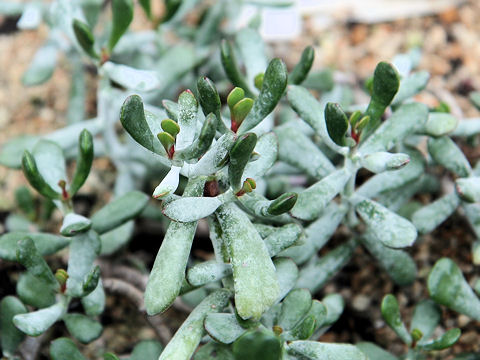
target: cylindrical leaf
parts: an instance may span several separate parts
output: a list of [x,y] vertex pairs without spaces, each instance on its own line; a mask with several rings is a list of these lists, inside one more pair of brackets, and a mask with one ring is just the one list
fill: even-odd
[[79,137],[78,153],[76,166],[75,171],[72,182],[69,189],[70,196],[73,196],[84,183],[86,180],[89,174],[93,160],[94,154],[93,142],[93,138],[91,134],[88,130],[84,129],[81,133]]
[[40,194],[50,199],[56,199],[60,198],[60,194],[53,189],[45,180],[38,170],[36,162],[34,157],[27,151],[25,151],[22,160],[22,168],[25,175],[31,186],[35,188]]
[[300,61],[296,65],[289,75],[288,80],[289,83],[297,85],[301,84],[306,78],[313,64],[315,54],[314,50],[312,46],[308,46],[303,50]]

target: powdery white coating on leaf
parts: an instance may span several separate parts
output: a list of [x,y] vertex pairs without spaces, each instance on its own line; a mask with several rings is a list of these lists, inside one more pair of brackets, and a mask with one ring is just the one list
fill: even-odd
[[281,311],[278,317],[278,325],[280,325],[283,330],[289,330],[293,329],[296,324],[306,315],[310,308],[312,303],[312,297],[309,291],[305,289],[295,289],[288,294],[283,301]]
[[460,121],[457,127],[452,133],[453,136],[468,137],[473,136],[480,133],[480,118],[473,118],[469,119],[465,119]]
[[167,217],[174,221],[185,222],[197,221],[210,215],[224,202],[218,197],[187,197],[176,200],[169,203],[164,207],[163,212]]
[[233,343],[236,339],[240,337],[247,330],[242,327],[238,322],[234,314],[220,313],[211,313],[206,316],[204,324],[205,329],[210,336],[215,340],[222,343],[227,344]]
[[188,176],[210,175],[215,173],[223,167],[224,161],[228,155],[230,149],[233,145],[235,140],[235,134],[229,131],[220,137],[196,164],[190,165],[186,164],[183,166],[188,168],[186,172]]
[[117,64],[107,61],[102,67],[110,79],[124,87],[132,90],[146,92],[158,89],[161,85],[157,76],[157,72],[145,70],[137,69],[125,65]]
[[233,269],[236,308],[240,317],[244,319],[252,318],[257,319],[275,302],[279,294],[279,287],[274,265],[271,260],[265,245],[255,228],[246,215],[232,203],[223,205],[217,211],[217,217],[221,225],[225,242],[230,256]]
[[415,263],[411,257],[405,251],[390,248],[385,246],[372,234],[367,232],[362,239],[362,243],[367,249],[379,262],[395,283],[402,286],[411,284],[415,279],[417,270]]
[[460,200],[457,194],[453,193],[444,196],[441,198],[417,210],[412,216],[412,222],[420,233],[424,234],[428,233],[434,229],[449,217],[456,209],[460,205]]
[[64,235],[76,234],[74,233],[80,231],[82,232],[91,227],[91,221],[87,218],[81,215],[73,213],[68,213],[64,218],[60,231]]
[[161,182],[155,189],[152,196],[155,198],[161,198],[167,195],[171,194],[175,192],[178,186],[179,182],[179,176],[181,168],[182,167],[172,166],[169,172]]
[[[172,222],[169,225],[157,255],[149,277],[145,293],[145,302],[146,310],[149,315],[153,315],[165,311],[173,302],[179,293],[185,276],[185,270],[192,243],[197,225],[197,222],[184,223]],[[190,179],[183,196],[197,196],[202,195],[205,179]]]
[[433,267],[428,277],[427,285],[430,296],[434,301],[453,310],[466,315],[480,322],[480,300],[476,295],[465,279],[460,269],[453,260],[446,258],[441,258]]
[[401,80],[399,88],[392,102],[393,105],[397,105],[421,92],[426,86],[430,78],[430,74],[426,71],[420,71],[410,75],[406,77]]
[[410,246],[413,244],[417,237],[417,232],[415,226],[408,220],[398,215],[376,202],[368,199],[366,199],[357,204],[356,210],[362,219],[363,219],[374,236],[386,246],[394,248],[400,248]]
[[283,161],[304,171],[311,176],[321,178],[336,170],[331,162],[321,151],[315,143],[311,139],[298,129],[287,123],[288,124],[276,128],[275,131],[278,137],[279,145],[279,160]]
[[69,276],[67,282],[67,294],[71,296],[80,296],[83,292],[82,285],[86,276],[92,269],[94,261],[100,252],[101,243],[98,234],[91,230],[89,231],[75,236],[72,240],[70,246],[70,253],[67,272]]
[[470,202],[480,202],[480,177],[470,177],[466,178],[457,179],[455,183],[457,192],[460,197],[464,200]]
[[44,140],[40,140],[35,146],[32,153],[35,159],[39,172],[45,180],[51,187],[51,188],[60,193],[61,189],[58,184],[60,180],[66,181],[67,179],[65,163],[65,159],[61,148],[55,142]]
[[446,136],[438,138],[430,138],[428,141],[428,150],[435,162],[445,167],[445,168],[461,177],[467,177],[472,171],[470,164],[460,148],[455,144],[451,138]]
[[389,170],[395,170],[400,168],[408,164],[411,158],[406,154],[400,153],[393,154],[388,152],[376,152],[361,158],[361,165],[368,170],[374,173],[380,173]]
[[180,128],[180,132],[178,134],[176,138],[176,145],[175,143],[176,150],[180,150],[190,145],[193,141],[195,137],[197,121],[197,108],[198,106],[197,101],[194,96],[190,91],[185,91],[180,94],[178,100],[179,110],[178,119]]
[[70,243],[70,239],[63,237],[47,233],[39,233],[17,232],[10,232],[0,236],[0,259],[12,261],[16,261],[17,242],[27,236],[32,239],[38,251],[43,255],[50,255],[65,247]]
[[368,357],[356,347],[353,345],[345,344],[322,343],[318,342],[305,340],[306,341],[294,341],[289,344],[288,348],[288,352],[292,352],[295,354],[302,355],[305,359],[314,360],[368,360]]
[[370,136],[365,141],[359,148],[359,153],[364,155],[367,154],[380,151],[388,151],[397,143],[401,141],[409,135],[419,130],[423,129],[428,117],[428,108],[426,105],[418,103],[404,104],[392,114],[392,116],[382,123],[376,131]]
[[431,136],[437,137],[440,136],[445,135],[451,132],[456,128],[458,124],[458,120],[452,115],[448,113],[431,112],[425,125],[425,133]]
[[296,265],[291,259],[283,257],[278,257],[273,261],[275,266],[280,289],[278,299],[277,297],[277,302],[280,302],[289,292],[294,287],[297,280],[299,271]]
[[338,146],[330,137],[327,130],[324,114],[324,110],[322,106],[308,90],[300,86],[289,85],[287,93],[288,100],[292,107],[305,122],[309,124],[322,139],[327,146],[334,151],[341,154],[345,154],[348,152],[348,148]]
[[192,356],[205,333],[204,326],[204,321],[206,316],[211,313],[220,312],[228,303],[230,293],[226,290],[222,289],[214,292],[204,299],[190,314],[160,355],[159,360],[189,360]]
[[301,269],[297,283],[295,288],[304,288],[309,289],[312,293],[316,292],[322,288],[342,267],[346,265],[351,258],[356,247],[357,247],[357,243],[355,239],[352,239],[347,242],[338,246],[322,257],[320,258],[317,257],[306,266]]
[[278,142],[277,138],[275,134],[270,132],[259,137],[255,147],[254,151],[260,155],[259,159],[252,162],[247,163],[242,176],[242,182],[247,178],[257,179],[263,176],[273,165],[277,159],[278,149]]
[[373,343],[369,342],[360,342],[355,344],[355,346],[361,350],[361,351],[367,355],[369,360],[398,360],[398,358],[377,345]]
[[305,236],[302,238],[303,244],[293,246],[281,252],[279,256],[284,256],[292,258],[297,264],[302,264],[312,257],[312,255],[323,247],[331,237],[345,216],[347,209],[346,207],[339,207],[335,202],[331,202],[324,210],[319,218],[309,225],[305,230]]
[[210,261],[207,261],[196,265],[187,270],[187,280],[191,285],[195,286],[199,286],[215,281],[219,280],[227,276],[232,274],[232,268],[230,264],[220,263],[214,260]]
[[105,294],[101,277],[95,290],[86,296],[81,298],[81,302],[86,314],[90,316],[95,316],[99,315],[103,312],[105,305]]
[[89,317],[82,314],[76,313],[68,313],[63,318],[64,322],[70,334],[81,342],[86,344],[98,338],[101,334],[103,329],[101,324],[97,321]]
[[430,337],[439,323],[441,319],[441,309],[436,303],[429,299],[430,300],[424,300],[417,304],[414,311],[410,326],[410,332],[416,329],[420,330],[423,334],[422,338],[418,342],[419,344],[427,342]]
[[321,212],[328,204],[344,187],[351,176],[351,172],[345,168],[343,169],[337,170],[318,182],[298,194],[297,202],[291,211],[291,215],[296,218],[304,220],[312,220],[318,217]]
[[58,320],[62,317],[66,310],[66,306],[63,302],[59,302],[49,307],[33,312],[22,314],[15,315],[13,318],[13,322],[15,326],[25,333],[30,336],[38,336],[44,332]]
[[410,150],[405,152],[410,156],[410,162],[402,168],[398,170],[394,170],[378,174],[372,177],[356,190],[356,194],[369,198],[373,198],[379,194],[388,191],[398,188],[418,178],[424,173],[425,163],[422,154],[417,151]]
[[236,34],[236,42],[247,73],[247,82],[253,89],[255,76],[264,72],[268,64],[266,54],[265,44],[257,30],[248,27],[244,27]]
[[22,83],[27,86],[38,85],[43,83],[49,79],[52,75],[55,69],[57,61],[58,52],[58,48],[54,42],[47,41],[47,43],[37,50],[32,61],[29,66],[27,70],[22,77]]
[[273,257],[282,251],[288,248],[296,242],[297,242],[302,233],[302,229],[300,225],[292,223],[293,224],[288,224],[274,230],[272,234],[268,235],[264,240],[268,250],[270,256]]

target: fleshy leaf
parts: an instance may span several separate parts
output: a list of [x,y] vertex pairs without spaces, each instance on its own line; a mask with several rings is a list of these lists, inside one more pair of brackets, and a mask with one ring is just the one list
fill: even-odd
[[149,92],[161,88],[162,85],[155,71],[138,69],[128,66],[107,61],[103,64],[102,69],[104,72],[111,80],[125,88],[141,92]]
[[50,355],[53,360],[87,360],[78,349],[73,341],[67,338],[58,338],[51,343],[50,350]]
[[15,315],[27,313],[28,310],[20,300],[13,296],[5,296],[0,303],[0,328],[2,336],[1,337],[1,346],[4,357],[13,358],[17,348],[23,340],[25,336],[22,332],[15,327],[12,320]]
[[459,147],[449,137],[445,136],[435,139],[431,137],[428,141],[428,150],[435,162],[445,167],[445,168],[461,177],[468,177],[472,170],[467,159]]
[[53,74],[57,63],[58,49],[55,43],[49,41],[37,50],[32,61],[27,70],[22,77],[22,83],[26,86],[33,86],[42,84],[49,80]]
[[10,232],[12,233],[7,233],[0,236],[0,258],[5,260],[16,261],[16,254],[18,241],[27,237],[32,239],[36,247],[41,255],[50,255],[60,250],[69,244],[69,239],[59,236],[47,233],[38,233],[16,232]]
[[458,125],[458,121],[455,117],[450,114],[446,113],[432,112],[434,113],[430,113],[427,121],[425,124],[425,133],[430,136],[437,137],[445,135],[453,131]]
[[460,337],[461,333],[460,329],[455,328],[447,331],[441,337],[424,344],[419,345],[420,348],[425,351],[436,351],[445,349],[450,347],[456,343]]
[[283,250],[288,248],[296,242],[297,242],[302,233],[302,228],[297,224],[287,224],[279,228],[277,228],[269,235],[264,239],[266,245],[269,253],[271,257],[275,256]]
[[240,71],[236,61],[234,52],[231,44],[227,40],[223,40],[221,44],[220,50],[221,56],[221,61],[225,72],[227,76],[233,84],[235,86],[241,88],[246,91],[248,95],[251,95],[251,91],[243,75]]
[[224,205],[217,210],[217,217],[221,225],[223,236],[232,264],[235,289],[235,302],[237,311],[241,318],[246,319],[250,318],[259,319],[263,312],[273,304],[279,295],[279,288],[274,266],[271,260],[266,247],[260,236],[246,215],[233,204],[229,203]]
[[301,86],[289,85],[287,93],[288,100],[290,104],[295,111],[306,123],[312,127],[325,143],[328,147],[336,152],[344,153],[348,150],[338,146],[330,137],[328,133],[324,115],[324,110],[321,105],[309,91]]
[[337,145],[342,146],[346,146],[346,140],[345,135],[348,129],[348,119],[346,115],[341,108],[339,104],[331,103],[327,103],[325,109],[325,118],[327,130],[330,137]]
[[52,188],[44,178],[40,172],[37,165],[35,158],[27,151],[25,151],[22,160],[22,166],[23,172],[29,183],[33,187],[42,195],[50,199],[56,199],[60,198],[60,194]]
[[253,107],[246,118],[238,129],[238,134],[243,134],[252,129],[257,125],[271,113],[283,95],[287,84],[287,74],[286,65],[279,59],[273,59],[269,64],[266,70],[262,87],[258,96],[255,100]]
[[188,269],[186,278],[189,284],[196,286],[201,286],[210,282],[216,281],[221,279],[227,276],[232,274],[232,269],[230,264],[220,263],[213,260],[200,263]]
[[94,44],[95,40],[91,31],[88,25],[79,20],[75,19],[72,24],[74,33],[79,44],[84,51],[90,56],[95,59],[98,59],[99,57],[94,48]]
[[244,170],[248,162],[255,147],[257,140],[257,136],[253,133],[246,133],[248,134],[241,135],[236,141],[229,153],[230,157],[230,160],[228,168],[228,174],[231,186],[235,193],[239,191],[241,187]]
[[305,289],[296,289],[292,291],[283,299],[281,311],[278,318],[278,325],[284,330],[290,330],[294,328],[304,317],[310,309],[312,303],[312,299],[311,295],[309,291]]
[[191,91],[188,90],[181,93],[178,99],[179,110],[178,117],[178,123],[180,127],[180,131],[177,136],[176,143],[176,150],[180,150],[187,147],[193,142],[195,135],[196,131],[197,111],[198,104],[196,99]]
[[429,233],[449,217],[456,209],[460,205],[460,200],[457,194],[453,193],[444,196],[437,200],[417,210],[412,216],[412,222],[420,233],[423,234]]
[[299,85],[306,79],[311,68],[314,60],[315,52],[312,46],[307,46],[303,51],[300,60],[295,66],[291,72],[288,77],[288,82],[291,84]]
[[230,294],[227,290],[221,289],[222,290],[217,290],[205,298],[190,314],[178,330],[160,355],[159,360],[180,359],[190,359],[195,351],[205,332],[203,324],[205,319],[208,314],[219,312],[228,304]]
[[249,178],[257,179],[263,176],[273,165],[277,159],[278,149],[278,143],[276,135],[271,132],[263,135],[259,137],[254,149],[255,153],[259,154],[260,158],[252,162],[247,163],[243,173],[244,177]]
[[278,152],[279,160],[296,167],[313,177],[318,178],[324,177],[336,170],[330,161],[321,151],[313,141],[296,127],[290,124],[286,124],[275,128],[274,132],[278,135],[279,148]]
[[401,141],[405,138],[419,129],[422,129],[428,118],[428,108],[426,105],[419,103],[409,103],[401,106],[386,120],[381,124],[375,132],[364,141],[359,148],[359,152],[364,155],[375,152],[382,151],[389,151],[396,143]]
[[273,260],[275,266],[280,289],[278,299],[277,297],[277,302],[281,301],[294,287],[297,280],[299,271],[296,265],[291,259],[282,257],[278,257]]
[[91,220],[81,215],[73,213],[68,213],[64,218],[60,232],[64,236],[70,237],[88,231],[92,226]]
[[178,187],[179,181],[180,172],[181,168],[173,165],[168,173],[161,182],[155,189],[152,195],[155,199],[161,199],[161,198],[174,193]]
[[338,246],[327,254],[310,262],[307,266],[303,267],[300,271],[296,287],[309,289],[313,294],[322,288],[342,267],[346,265],[351,258],[357,246],[357,243],[355,239],[351,239],[350,241]]
[[345,185],[351,176],[351,172],[347,169],[339,169],[332,173],[326,177],[298,194],[298,198],[294,206],[291,211],[291,215],[296,218],[304,220],[313,220],[317,218],[320,213],[337,194],[342,191]]
[[70,254],[67,272],[69,276],[67,283],[67,295],[78,297],[83,295],[83,284],[85,277],[89,274],[93,267],[93,263],[100,251],[100,240],[97,233],[91,230],[86,233],[79,234],[73,238],[70,247]]
[[436,262],[428,277],[427,285],[430,296],[434,301],[451,309],[458,312],[480,321],[480,300],[475,294],[472,289],[466,281],[459,267],[450,258],[442,258]]
[[52,287],[47,283],[43,280],[38,278],[27,272],[20,275],[16,287],[16,293],[23,303],[33,306],[37,308],[44,308],[53,305],[55,302],[56,292],[56,288]]
[[182,150],[176,151],[175,150],[174,159],[181,159],[186,160],[197,159],[203,156],[210,147],[215,136],[216,132],[217,118],[213,113],[209,113],[206,117],[202,126],[200,133],[193,143]]
[[58,320],[62,317],[66,310],[66,306],[63,302],[59,302],[47,308],[28,313],[15,315],[13,318],[13,322],[18,329],[30,336],[38,336],[44,332],[54,324]]
[[383,298],[381,306],[381,312],[383,317],[386,322],[395,332],[402,340],[405,343],[410,346],[412,339],[410,334],[406,328],[401,318],[400,311],[397,300],[392,294],[388,294]]
[[392,170],[396,170],[406,165],[410,162],[410,157],[406,154],[400,153],[378,152],[370,154],[361,159],[361,165],[368,170],[374,173],[380,173],[386,171]]
[[163,347],[161,343],[155,340],[143,340],[136,344],[130,356],[130,360],[153,360],[158,359],[163,349]]
[[361,342],[354,345],[358,348],[364,353],[367,355],[369,360],[399,360],[395,356],[391,354],[377,345],[373,343],[369,342]]
[[33,240],[27,237],[28,238],[23,239],[18,242],[17,255],[17,260],[24,266],[25,266],[30,274],[45,281],[49,285],[53,287],[59,286],[58,285],[57,281],[51,270],[46,262],[35,246]]
[[66,315],[65,315],[63,319],[68,330],[71,335],[82,343],[87,344],[101,336],[102,330],[102,325],[98,322],[84,315],[77,313],[71,313]]
[[70,196],[72,196],[79,190],[86,180],[90,172],[91,166],[93,161],[94,153],[93,142],[93,138],[91,134],[88,130],[84,129],[80,134],[79,139],[77,161],[75,171],[72,182],[69,189]]
[[237,339],[246,331],[238,322],[236,317],[234,314],[220,313],[211,313],[206,316],[204,324],[205,329],[210,336],[215,340],[222,343],[227,344],[233,343]]
[[417,237],[417,232],[415,226],[407,220],[389,210],[375,201],[366,199],[357,204],[356,209],[362,219],[363,219],[374,236],[386,246],[394,248],[400,248],[410,246],[413,244]]
[[138,191],[132,191],[112,201],[95,213],[92,217],[92,227],[97,233],[101,234],[105,233],[122,225],[128,221],[138,216],[148,203],[148,196]]
[[[197,81],[198,98],[204,114],[206,116],[210,113],[216,114],[216,116],[220,114],[221,102],[219,95],[214,83],[210,79],[206,77],[200,77]],[[220,117],[217,121],[221,121]]]
[[362,242],[370,253],[380,262],[381,267],[385,270],[395,283],[401,286],[409,285],[415,280],[417,271],[415,263],[408,253],[403,251],[390,248],[385,246],[379,241],[377,237],[372,234],[367,232],[362,238]]
[[210,215],[220,206],[223,204],[221,197],[187,197],[183,198],[180,198],[169,203],[164,207],[163,212],[167,217],[175,221],[184,222],[188,222],[197,221]]
[[392,65],[386,62],[380,62],[375,69],[373,80],[373,91],[371,100],[365,113],[365,115],[370,117],[369,121],[362,133],[363,140],[380,126],[381,117],[394,98],[400,86],[400,81],[398,73]]
[[111,6],[112,10],[112,31],[111,31],[108,43],[108,47],[111,52],[124,33],[125,33],[133,19],[133,4],[132,0],[112,0]]
[[430,78],[430,74],[426,71],[420,71],[410,75],[406,77],[401,80],[399,88],[392,102],[393,105],[397,105],[414,96],[422,91],[426,86]]
[[[173,302],[178,295],[185,277],[185,270],[197,224],[196,222],[185,223],[171,222],[167,230],[157,255],[149,277],[145,294],[145,304],[148,315],[153,315],[165,311]],[[203,192],[205,179],[198,179],[194,181],[190,180],[184,192],[184,197],[193,196],[200,196]]]
[[139,95],[130,95],[124,102],[121,109],[120,120],[125,129],[135,141],[147,149],[158,154],[166,154],[162,146],[154,134],[153,134],[147,121],[142,100]]
[[412,319],[410,326],[410,333],[416,329],[422,333],[422,337],[420,341],[417,342],[420,344],[425,343],[430,337],[439,323],[441,318],[441,311],[438,305],[437,305],[431,300],[424,300],[419,303],[415,307]]
[[236,360],[250,360],[254,359],[273,360],[277,360],[281,358],[282,349],[282,345],[279,338],[272,333],[264,330],[257,330],[255,331],[251,331],[246,333],[236,340],[233,346],[233,351]]
[[357,348],[354,345],[337,343],[323,343],[312,341],[307,341],[301,340],[291,342],[288,347],[288,353],[292,352],[297,355],[302,355],[305,359],[314,360],[327,360],[331,359],[340,360],[368,360],[367,356]]
[[468,202],[475,203],[480,201],[480,177],[471,177],[467,178],[461,178],[456,180],[455,184],[458,195],[464,200]]
[[95,316],[99,315],[103,312],[105,305],[105,294],[102,283],[101,279],[99,279],[97,286],[92,292],[85,296],[81,298],[81,302],[86,314],[90,316]]

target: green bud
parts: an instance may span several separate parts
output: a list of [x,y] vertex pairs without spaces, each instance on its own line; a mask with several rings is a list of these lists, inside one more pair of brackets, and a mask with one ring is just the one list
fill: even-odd
[[157,133],[157,137],[159,141],[160,141],[164,148],[167,153],[167,154],[170,159],[173,155],[173,151],[175,142],[175,138],[170,134],[166,132],[162,132],[158,134]]
[[290,193],[285,193],[280,196],[271,203],[267,210],[270,215],[280,215],[287,212],[291,210],[297,201],[298,195],[297,193],[289,192]]
[[414,343],[418,342],[423,336],[423,335],[422,331],[416,328],[411,331],[411,336],[413,340]]
[[254,83],[255,87],[259,90],[261,90],[263,83],[264,77],[264,73],[260,73],[256,75],[254,79]]
[[358,110],[356,110],[350,115],[349,122],[352,127],[354,127],[357,123],[362,117],[362,112]]
[[175,138],[178,133],[180,132],[180,128],[178,124],[174,121],[170,119],[164,119],[163,121],[162,119],[161,125],[162,129],[173,137]]
[[69,276],[67,272],[63,269],[58,269],[55,273],[55,277],[57,280],[61,288],[65,288],[63,287],[65,286]]
[[236,104],[245,97],[245,93],[243,89],[238,87],[236,87],[232,90],[231,90],[227,98],[227,103],[231,111]]
[[246,117],[252,108],[253,106],[254,101],[250,98],[244,98],[236,103],[231,111],[231,130],[235,132],[239,129],[238,128]]

